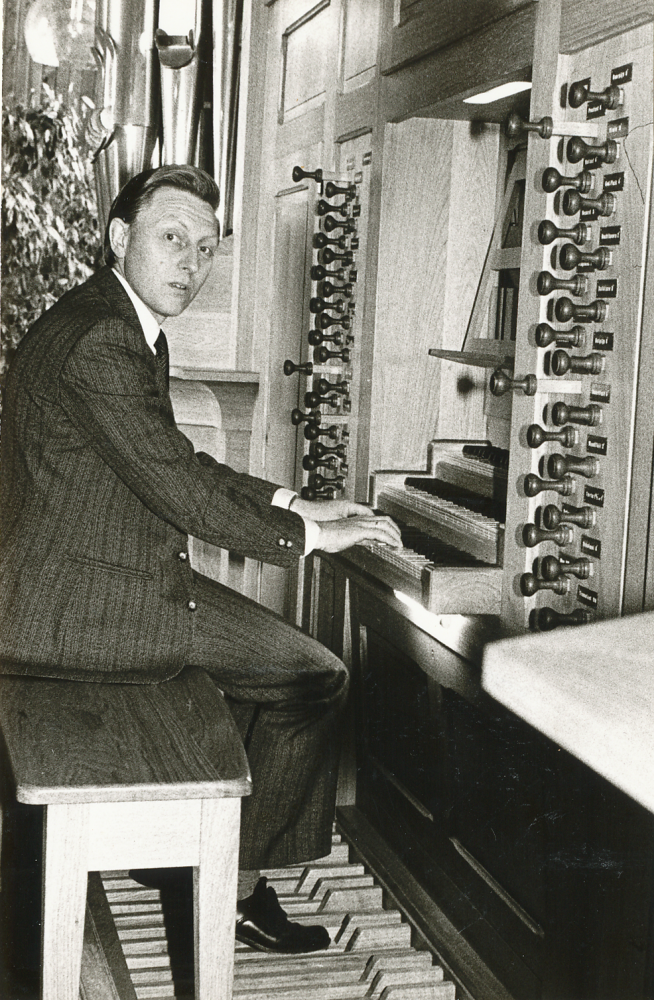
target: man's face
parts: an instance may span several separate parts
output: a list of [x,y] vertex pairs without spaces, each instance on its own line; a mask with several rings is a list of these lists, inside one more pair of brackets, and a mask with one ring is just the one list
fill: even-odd
[[110,230],[111,244],[117,259],[116,267],[160,323],[167,317],[180,315],[192,301],[209,275],[218,243],[218,224],[210,205],[191,193],[183,190],[165,187],[156,190],[150,201],[139,211],[134,221],[129,225],[118,219],[112,220]]

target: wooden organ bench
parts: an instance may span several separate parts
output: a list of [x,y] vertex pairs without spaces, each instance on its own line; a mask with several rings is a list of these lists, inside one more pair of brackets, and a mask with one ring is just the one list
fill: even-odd
[[0,677],[0,726],[8,769],[18,802],[44,806],[42,941],[42,1000],[79,1000],[88,873],[105,869],[194,867],[195,1000],[231,998],[241,797],[250,793],[251,779],[243,746],[224,699],[208,675],[198,668],[188,668],[172,680],[157,685],[101,684],[8,677]]

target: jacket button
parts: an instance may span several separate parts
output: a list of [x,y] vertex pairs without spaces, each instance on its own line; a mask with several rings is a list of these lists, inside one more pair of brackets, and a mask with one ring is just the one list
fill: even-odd
[[287,548],[291,548],[293,545],[293,544],[292,540],[287,540],[286,545]]
[[281,538],[278,541],[278,545],[282,547],[283,547],[287,544],[286,543],[285,539]]
[[197,606],[196,602],[194,600],[190,600],[188,603],[188,609],[192,611],[196,610]]
[[178,554],[178,558],[182,561],[186,561],[188,557],[188,553],[185,551],[180,551]]

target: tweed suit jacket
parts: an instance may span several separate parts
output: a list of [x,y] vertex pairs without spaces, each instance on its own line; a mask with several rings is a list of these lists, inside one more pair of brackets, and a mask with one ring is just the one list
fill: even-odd
[[191,646],[194,585],[186,548],[189,534],[248,556],[283,566],[293,565],[304,550],[304,523],[297,514],[270,505],[277,485],[237,472],[194,449],[175,424],[167,383],[145,338],[130,298],[110,269],[105,268],[70,292],[36,322],[19,347],[8,377],[2,431],[2,473],[0,487],[0,672],[82,680],[152,682],[170,678],[184,666]]

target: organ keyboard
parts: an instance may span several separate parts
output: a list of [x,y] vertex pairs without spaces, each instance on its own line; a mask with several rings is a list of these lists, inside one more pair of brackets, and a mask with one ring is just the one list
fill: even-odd
[[434,441],[429,445],[427,470],[422,472],[379,472],[373,476],[372,505],[396,519],[402,531],[403,549],[398,551],[373,542],[358,546],[344,554],[347,560],[394,589],[420,602],[427,610],[438,613],[498,614],[500,607],[508,453],[485,442]]

